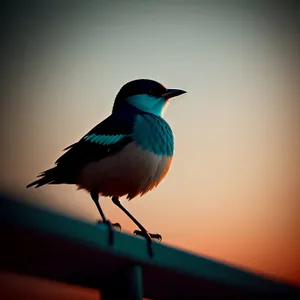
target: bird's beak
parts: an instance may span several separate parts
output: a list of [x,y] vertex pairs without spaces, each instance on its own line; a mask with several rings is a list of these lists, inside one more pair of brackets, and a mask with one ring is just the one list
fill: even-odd
[[167,92],[163,93],[162,96],[163,98],[168,99],[178,96],[182,94],[186,93],[186,91],[178,89],[167,89]]

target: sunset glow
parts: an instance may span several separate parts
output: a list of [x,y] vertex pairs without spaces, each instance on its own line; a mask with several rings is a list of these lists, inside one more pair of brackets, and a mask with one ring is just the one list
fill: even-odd
[[[23,196],[31,203],[93,223],[100,219],[97,210],[86,191],[77,191],[75,186],[50,186],[28,190],[24,187],[34,180],[38,173],[53,166],[64,148],[80,139],[94,126],[110,114],[115,96],[124,83],[137,78],[152,78],[168,87],[186,90],[187,94],[171,100],[164,114],[175,135],[175,153],[169,173],[159,186],[144,196],[128,201],[123,199],[124,205],[149,231],[163,235],[163,242],[208,257],[300,285],[299,193],[300,143],[299,124],[300,98],[296,33],[287,25],[285,15],[238,8],[218,9],[207,6],[178,4],[171,6],[163,2],[158,5],[137,2],[131,6],[126,1],[118,3],[118,9],[114,9],[109,2],[96,10],[97,3],[83,2],[84,8],[77,7],[67,13],[54,6],[48,9],[39,7],[29,8],[11,29],[11,35],[4,51],[6,72],[1,97],[4,101],[1,111],[2,127],[1,188]],[[107,197],[101,200],[105,213],[112,222],[119,222],[125,232],[131,233],[137,228]]]

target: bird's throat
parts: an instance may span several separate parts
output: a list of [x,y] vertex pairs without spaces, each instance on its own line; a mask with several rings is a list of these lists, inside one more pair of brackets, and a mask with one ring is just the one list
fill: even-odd
[[142,111],[153,114],[158,116],[162,116],[163,110],[166,104],[166,100],[164,98],[160,97],[155,97],[144,94],[142,95],[136,95],[128,97],[127,100],[132,106]]

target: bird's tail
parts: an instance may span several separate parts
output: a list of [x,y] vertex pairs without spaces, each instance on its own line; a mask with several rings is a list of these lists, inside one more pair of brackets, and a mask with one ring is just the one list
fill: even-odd
[[26,188],[28,188],[34,186],[37,188],[42,186],[46,184],[51,184],[60,183],[58,179],[59,175],[58,169],[58,168],[56,167],[52,168],[40,173],[37,177],[43,177],[27,185]]

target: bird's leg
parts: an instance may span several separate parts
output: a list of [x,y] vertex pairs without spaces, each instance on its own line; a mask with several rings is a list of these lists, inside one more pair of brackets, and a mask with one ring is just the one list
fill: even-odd
[[[109,219],[108,221],[104,214],[102,209],[99,203],[99,198],[98,193],[94,192],[91,192],[91,196],[96,205],[99,212],[101,216],[102,220],[102,221],[100,220],[96,223],[110,223]],[[121,225],[118,223],[111,223],[112,226],[118,228],[120,231],[121,229]]]
[[113,223],[113,224],[106,218],[102,209],[99,203],[99,197],[98,192],[94,191],[93,190],[90,194],[90,195],[96,206],[99,212],[102,219],[102,221],[98,221],[97,223],[103,223],[107,225],[109,230],[109,244],[112,245],[113,243],[113,227],[117,227],[117,228],[121,229],[121,227],[119,223]]
[[148,232],[131,214],[124,208],[120,202],[118,197],[114,196],[112,199],[113,203],[121,209],[133,222],[137,225],[140,230],[136,230],[135,229],[134,234],[139,235],[145,237],[148,243],[148,248],[149,254],[152,258],[153,255],[152,242],[151,238],[158,239],[160,242],[162,239],[161,235],[157,234],[153,234],[149,233]]

